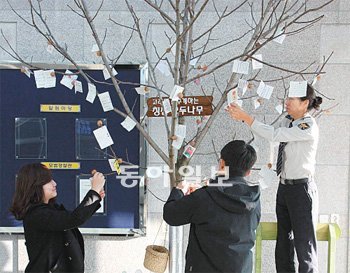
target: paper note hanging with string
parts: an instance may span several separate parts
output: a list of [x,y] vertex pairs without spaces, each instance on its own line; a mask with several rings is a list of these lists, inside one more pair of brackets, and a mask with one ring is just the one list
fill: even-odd
[[100,93],[98,96],[99,98],[104,112],[112,111],[114,109],[110,96],[109,92],[103,92],[105,93]]
[[101,127],[93,131],[93,132],[98,143],[101,149],[105,149],[105,148],[110,146],[114,144],[113,139],[112,139],[106,126],[105,125]]
[[189,143],[185,148],[183,154],[185,157],[190,158],[191,158],[194,153],[196,149],[192,146]]
[[77,81],[77,79],[74,83],[75,89],[75,95],[77,92],[82,93],[83,93],[82,83],[81,81]]
[[288,97],[305,97],[307,92],[307,81],[291,81],[290,84],[289,92]]
[[264,189],[268,188],[271,184],[279,182],[277,177],[276,172],[264,165],[261,169],[259,173],[260,178],[259,181],[261,188]]
[[261,104],[259,100],[260,99],[254,99],[254,107],[255,109],[259,108]]
[[240,74],[249,74],[249,71],[250,65],[248,61],[244,61],[234,60],[232,70],[232,72]]
[[258,88],[257,93],[260,97],[267,99],[270,99],[271,96],[273,91],[274,87],[267,85],[262,81],[261,81]]
[[191,59],[189,64],[192,66],[196,66],[197,63],[199,58],[197,57],[198,58]]
[[[104,79],[107,80],[111,78],[107,68],[108,67],[104,66],[103,73]],[[110,67],[112,71],[112,75],[115,76],[119,73],[114,69],[114,67],[112,68],[111,64]]]
[[61,79],[60,83],[70,89],[72,89],[74,86],[74,82],[77,80],[78,76],[79,75],[74,75],[72,71],[67,70],[66,69],[65,74],[69,74],[67,75],[63,75],[62,79]]
[[248,85],[248,81],[247,81],[243,79],[239,79],[238,84],[238,89],[241,90],[242,90],[242,95],[243,97],[246,91],[247,91]]
[[166,98],[166,99],[163,100],[163,110],[166,115],[169,113],[173,112],[172,111],[170,100]]
[[[262,54],[255,54],[257,55],[253,55],[254,59],[252,59],[252,66],[253,70],[260,69],[264,68],[263,67],[263,63],[262,63],[258,61],[262,61]],[[256,61],[255,59],[257,59]]]
[[98,52],[99,50],[99,48],[97,44],[94,44],[92,47],[91,52]]
[[178,124],[177,124],[175,128],[175,135],[178,137],[185,138],[186,136],[186,125]]
[[284,33],[284,32],[283,28],[281,28],[276,32],[275,37],[277,37],[272,40],[280,44],[282,44],[284,41],[286,37],[286,35],[282,33]]
[[178,136],[172,141],[172,145],[175,149],[179,150],[181,147],[184,140],[184,138],[182,137],[178,137]]
[[29,79],[31,76],[31,72],[29,68],[25,66],[22,66],[21,69],[22,74],[23,72]]
[[126,130],[130,132],[136,125],[136,122],[134,120],[127,116],[123,122],[121,124]]
[[110,166],[112,171],[116,171],[119,176],[121,174],[121,170],[120,166],[118,162],[118,159],[108,159],[109,163]]
[[184,89],[184,88],[178,85],[175,85],[173,88],[172,93],[170,95],[170,99],[173,101],[179,101],[180,99],[179,95],[183,93]]
[[166,60],[160,60],[156,67],[163,75],[168,76],[172,75],[170,71],[169,66]]
[[282,114],[283,110],[283,106],[280,104],[276,106],[275,109],[279,114]]
[[93,103],[95,99],[97,93],[96,88],[96,86],[90,83],[88,83],[88,93],[86,99],[88,102]]
[[53,70],[36,70],[35,72],[34,70],[34,75],[37,88],[49,88],[56,87],[56,80],[55,71]]
[[144,94],[149,93],[149,88],[146,86],[141,85],[140,87],[136,87],[135,89],[138,94],[141,95],[146,95]]

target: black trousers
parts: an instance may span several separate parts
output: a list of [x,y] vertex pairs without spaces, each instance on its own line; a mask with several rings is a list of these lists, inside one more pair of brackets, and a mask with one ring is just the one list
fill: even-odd
[[[294,185],[284,185],[280,183],[278,188],[276,204],[277,226],[277,240],[275,252],[275,256],[276,268],[278,273],[292,273],[296,272],[303,273],[318,273],[317,246],[316,232],[318,212],[318,195],[316,183],[312,181],[307,183]],[[300,270],[296,271],[294,258],[294,250],[296,251]]]

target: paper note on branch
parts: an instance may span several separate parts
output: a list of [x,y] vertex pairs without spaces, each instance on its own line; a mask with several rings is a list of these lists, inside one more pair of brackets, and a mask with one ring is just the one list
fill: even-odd
[[248,81],[247,81],[243,79],[239,79],[238,85],[238,89],[241,90],[242,90],[242,96],[244,95],[247,90],[248,86]]
[[120,165],[119,167],[118,159],[114,159],[115,158],[111,159],[108,159],[108,161],[112,171],[116,171],[118,174],[118,176],[121,172]]
[[114,109],[110,96],[109,92],[103,92],[105,93],[100,93],[98,96],[100,100],[102,107],[104,111],[105,112],[106,112],[110,111]]
[[156,67],[163,75],[168,76],[172,75],[170,71],[170,70],[169,66],[166,60],[160,60]]
[[74,75],[72,71],[67,70],[66,69],[65,74],[70,74],[68,75],[64,75],[61,80],[60,83],[70,89],[72,89],[74,86],[74,82],[77,80],[78,76],[79,75]]
[[268,188],[271,184],[273,184],[277,183],[277,177],[276,172],[264,165],[261,169],[259,173],[260,178],[259,181],[261,188],[264,189]]
[[77,81],[77,79],[74,83],[75,89],[75,93],[79,92],[82,93],[83,93],[82,83],[81,81]]
[[149,93],[149,87],[141,85],[140,87],[136,87],[135,89],[138,94],[141,95],[146,95],[144,94]]
[[93,103],[95,99],[97,93],[96,88],[96,86],[90,83],[88,83],[88,93],[86,99],[88,102]]
[[124,121],[121,124],[126,130],[130,132],[136,125],[136,122],[132,119],[130,117],[126,117]]
[[170,99],[173,101],[179,101],[180,99],[179,95],[183,93],[184,89],[184,88],[178,85],[175,85],[173,89],[171,94],[170,95]]
[[56,80],[55,71],[53,70],[36,70],[35,72],[34,70],[34,75],[37,88],[51,88],[56,86]]
[[258,88],[257,93],[260,97],[267,99],[270,99],[271,96],[273,91],[274,87],[267,85],[262,81],[261,81]]
[[[252,66],[253,70],[258,69],[262,69],[263,67],[263,63],[259,62],[259,60],[262,61],[262,54],[256,54],[258,55],[253,55],[253,58],[255,58],[255,59],[252,59]],[[256,58],[257,60],[255,60]]]
[[163,110],[166,115],[167,115],[167,114],[172,112],[171,104],[169,99],[164,99],[163,102]]
[[278,30],[275,35],[276,38],[273,39],[273,41],[278,42],[276,43],[282,44],[284,41],[286,37],[286,35],[282,33],[284,33],[284,31],[282,28]]
[[[103,70],[103,75],[105,80],[109,79],[111,78],[107,68],[106,65]],[[112,70],[112,75],[115,76],[119,73],[114,69],[114,66],[113,69],[111,65],[110,67]]]
[[307,92],[307,81],[291,81],[290,84],[289,92],[288,97],[305,97]]
[[31,76],[31,72],[29,68],[25,66],[22,66],[21,69],[22,74],[23,72],[29,79]]
[[114,144],[113,139],[112,139],[106,126],[103,126],[99,128],[93,131],[93,132],[98,143],[101,149],[105,149],[105,148],[110,146]]
[[250,65],[248,61],[244,61],[234,60],[232,70],[232,72],[240,74],[249,74],[249,71]]

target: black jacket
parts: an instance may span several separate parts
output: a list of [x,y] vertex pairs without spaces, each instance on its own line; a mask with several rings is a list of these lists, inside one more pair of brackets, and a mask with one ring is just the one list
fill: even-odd
[[73,212],[68,212],[63,206],[43,204],[44,203],[31,206],[25,216],[23,222],[24,228],[25,242],[29,258],[29,263],[24,272],[33,272],[37,273],[48,272],[84,272],[84,245],[83,238],[77,227],[89,219],[100,206],[101,197],[95,191],[90,190],[79,205]]
[[169,224],[175,226],[191,223],[190,232],[186,256],[186,265],[185,272],[199,272],[203,273],[212,272],[239,273],[251,273],[253,261],[251,249],[253,248],[256,236],[255,232],[260,220],[261,213],[260,202],[260,191],[258,186],[249,186],[243,177],[233,177],[224,182],[226,186],[221,186],[215,183],[203,188],[197,190],[190,195],[184,196],[181,190],[174,188],[171,193],[164,207],[163,216],[165,221]]

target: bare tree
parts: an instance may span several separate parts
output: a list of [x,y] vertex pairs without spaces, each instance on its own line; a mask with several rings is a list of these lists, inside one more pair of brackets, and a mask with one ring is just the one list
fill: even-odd
[[[223,9],[217,7],[219,1],[199,0],[144,0],[164,24],[164,35],[161,42],[168,44],[165,48],[161,48],[150,38],[149,31],[154,22],[153,18],[140,18],[137,11],[128,0],[124,0],[134,23],[128,25],[111,17],[107,19],[117,27],[126,29],[130,34],[117,56],[110,57],[110,53],[105,51],[103,42],[108,34],[107,30],[102,36],[96,31],[95,22],[103,4],[103,0],[97,10],[92,14],[89,10],[87,0],[72,0],[72,5],[68,5],[75,16],[83,18],[89,27],[97,46],[97,53],[112,79],[112,84],[122,104],[122,108],[113,108],[115,114],[131,118],[136,124],[137,129],[169,168],[170,179],[172,187],[183,178],[178,169],[188,165],[193,157],[184,154],[185,147],[190,144],[195,151],[200,145],[229,98],[237,100],[238,84],[243,83],[243,88],[251,88],[251,95],[241,95],[240,101],[256,100],[261,101],[266,100],[253,91],[261,81],[268,85],[282,86],[285,95],[280,97],[273,94],[283,105],[289,86],[288,80],[299,80],[316,81],[323,72],[324,67],[330,56],[321,63],[316,61],[296,70],[284,67],[265,59],[261,59],[259,55],[269,44],[277,42],[282,43],[285,36],[294,36],[315,25],[323,18],[321,10],[334,1],[284,0],[264,0],[258,1],[248,0],[234,1]],[[119,61],[135,35],[139,38],[143,52],[144,60],[149,69],[149,82],[140,86],[154,95],[163,103],[170,94],[159,81],[162,69],[168,80],[183,91],[171,101],[171,116],[164,114],[163,119],[168,144],[167,151],[163,151],[145,128],[144,122],[148,117],[138,120],[132,112],[132,106],[128,104],[119,84],[129,84],[139,88],[139,83],[125,83],[114,77],[112,69]],[[175,128],[186,123],[186,117],[179,114],[179,102],[182,96],[190,93],[190,87],[204,79],[213,83],[214,87],[209,91],[201,85],[199,95],[215,95],[215,100],[211,101],[213,112],[209,117],[198,120],[199,125],[195,131],[188,134],[178,150],[172,144],[178,139]],[[41,0],[28,0],[30,8],[30,16],[25,16],[10,5],[12,0],[6,0],[15,14],[29,26],[37,30],[57,52],[74,65],[78,73],[90,84],[97,81],[85,72],[68,52],[69,45],[62,43],[53,33],[47,19],[50,14],[45,14],[41,6]],[[240,26],[240,34],[234,37],[229,31],[225,37],[216,37],[217,30],[228,24],[234,28],[235,18],[243,18],[238,13],[243,10],[248,16]],[[261,76],[261,69],[254,70],[248,69],[247,73],[236,68],[240,65],[250,67],[253,61],[276,72],[279,76],[273,79]],[[35,67],[11,47],[6,37],[2,34],[9,47],[0,47],[15,59],[32,69],[40,69]],[[206,12],[210,7],[214,11],[216,17],[210,25],[205,28]],[[232,54],[219,59],[220,52],[229,49],[235,49]],[[216,80],[226,74],[230,71],[223,85]],[[169,6],[171,11],[165,10],[164,5]],[[328,111],[321,110],[317,116]],[[151,57],[156,55],[156,61]],[[99,82],[105,84],[111,85],[106,82]]]

